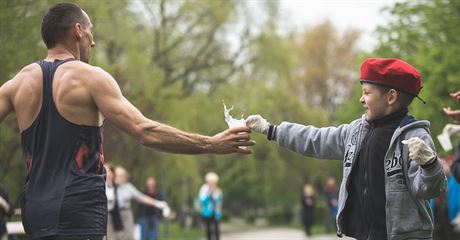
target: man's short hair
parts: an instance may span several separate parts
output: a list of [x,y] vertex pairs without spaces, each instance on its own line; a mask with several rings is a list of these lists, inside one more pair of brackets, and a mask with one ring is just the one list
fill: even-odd
[[68,32],[76,23],[80,23],[83,27],[87,27],[89,23],[82,10],[78,5],[71,3],[58,3],[49,9],[45,15],[42,22],[41,31],[42,38],[44,42],[48,49],[52,48],[65,38]]

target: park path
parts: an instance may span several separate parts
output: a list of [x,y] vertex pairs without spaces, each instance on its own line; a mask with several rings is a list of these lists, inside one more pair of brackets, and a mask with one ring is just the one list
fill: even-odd
[[286,228],[281,227],[277,228],[268,228],[249,230],[241,232],[225,233],[222,236],[221,240],[341,240],[339,239],[345,240],[349,240],[352,238],[339,238],[334,235],[320,235],[314,236],[307,238],[301,230],[290,228]]

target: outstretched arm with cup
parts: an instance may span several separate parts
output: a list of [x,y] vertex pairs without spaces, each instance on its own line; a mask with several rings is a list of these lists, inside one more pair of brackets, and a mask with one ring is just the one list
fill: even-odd
[[239,148],[241,146],[251,146],[255,144],[249,138],[250,129],[244,126],[228,129],[213,136],[206,136],[193,133],[189,133],[165,124],[157,122],[147,118],[133,105],[124,97],[117,83],[111,75],[99,68],[93,68],[89,73],[89,78],[93,80],[88,82],[88,90],[92,98],[104,117],[116,126],[136,139],[143,145],[163,151],[177,153],[194,154],[207,153],[224,154],[235,153],[250,154],[252,150]]
[[274,140],[282,147],[287,148],[302,155],[325,159],[343,159],[345,146],[344,145],[346,133],[349,127],[349,124],[345,124],[338,127],[329,127],[319,128],[312,126],[307,126],[294,123],[284,122],[279,125],[270,124],[266,119],[259,115],[251,115],[246,120],[246,125],[254,131],[266,135],[268,140]]

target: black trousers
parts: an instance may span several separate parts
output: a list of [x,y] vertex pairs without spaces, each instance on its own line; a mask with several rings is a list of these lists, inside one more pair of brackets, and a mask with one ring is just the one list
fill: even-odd
[[219,240],[220,235],[219,228],[219,221],[214,218],[215,217],[208,218],[202,217],[206,227],[206,232],[207,240]]

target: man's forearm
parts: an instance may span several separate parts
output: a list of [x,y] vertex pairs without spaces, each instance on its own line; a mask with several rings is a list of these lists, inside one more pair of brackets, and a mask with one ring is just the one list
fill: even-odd
[[211,137],[192,133],[188,133],[170,126],[162,124],[145,124],[147,125],[142,127],[142,132],[141,143],[146,146],[162,151],[175,153],[192,154],[212,153],[212,144]]

